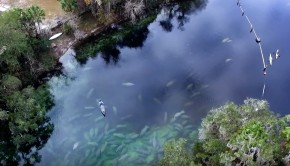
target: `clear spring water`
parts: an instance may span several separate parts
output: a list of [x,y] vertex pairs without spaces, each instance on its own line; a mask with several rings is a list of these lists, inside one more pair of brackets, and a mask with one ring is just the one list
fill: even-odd
[[[116,47],[120,51],[114,56],[107,56],[99,54],[82,65],[77,64],[71,56],[64,58],[66,76],[54,77],[50,82],[52,91],[55,96],[55,106],[49,115],[54,123],[55,129],[48,142],[40,152],[42,158],[41,165],[155,165],[160,157],[163,143],[170,138],[186,137],[190,140],[196,139],[196,129],[202,117],[204,117],[210,108],[221,105],[228,100],[240,103],[247,97],[260,98],[268,100],[273,111],[282,114],[287,114],[290,110],[290,74],[290,51],[289,47],[290,39],[290,4],[288,0],[272,1],[273,0],[242,1],[243,8],[253,24],[256,31],[261,38],[266,61],[270,53],[279,48],[281,57],[273,62],[273,66],[269,67],[267,76],[263,76],[262,72],[263,68],[259,48],[255,41],[254,35],[249,33],[250,28],[234,0],[210,0],[203,3],[202,7],[183,13],[177,12],[171,17],[167,14],[168,10],[164,10],[158,15],[157,19],[148,26],[148,30],[139,36],[142,44],[134,47]],[[102,99],[106,106],[107,114],[104,119],[98,107],[96,99]],[[265,84],[265,95],[261,98],[264,84]]]

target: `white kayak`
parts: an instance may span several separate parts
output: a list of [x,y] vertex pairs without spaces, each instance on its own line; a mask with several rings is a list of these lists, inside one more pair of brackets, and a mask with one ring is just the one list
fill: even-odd
[[104,118],[106,113],[105,106],[102,100],[99,100],[98,102],[101,112],[103,114]]
[[10,6],[9,5],[1,4],[0,5],[0,12],[4,12],[8,10],[9,8],[10,10]]
[[62,33],[58,33],[54,35],[49,38],[49,40],[52,40],[57,38],[62,35]]

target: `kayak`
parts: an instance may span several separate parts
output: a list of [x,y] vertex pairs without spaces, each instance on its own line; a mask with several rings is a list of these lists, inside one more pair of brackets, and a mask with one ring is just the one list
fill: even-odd
[[62,33],[58,33],[54,35],[49,38],[49,40],[52,40],[57,38],[62,35]]
[[101,112],[103,114],[104,118],[106,113],[105,106],[102,100],[99,100],[98,102]]

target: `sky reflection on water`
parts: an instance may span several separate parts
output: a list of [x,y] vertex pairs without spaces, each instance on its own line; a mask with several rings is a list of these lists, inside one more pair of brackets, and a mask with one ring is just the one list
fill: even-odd
[[[254,35],[249,33],[249,26],[236,5],[236,1],[228,0],[221,1],[210,0],[205,9],[189,15],[187,21],[182,28],[178,27],[178,22],[176,18],[171,20],[172,27],[166,30],[160,26],[160,21],[166,19],[166,16],[159,15],[156,21],[148,26],[149,33],[142,48],[130,48],[126,47],[120,48],[120,56],[117,63],[105,63],[101,56],[88,60],[86,64],[76,69],[74,77],[66,87],[53,87],[55,93],[56,103],[55,109],[50,113],[56,129],[51,138],[53,140],[60,139],[67,134],[75,137],[78,133],[70,133],[75,127],[84,130],[88,127],[95,124],[93,120],[102,114],[97,110],[96,99],[102,99],[107,107],[108,113],[105,120],[111,124],[124,121],[130,123],[135,130],[140,130],[145,125],[157,125],[161,123],[166,111],[171,116],[184,109],[187,115],[191,116],[193,123],[197,124],[206,113],[209,108],[221,105],[228,101],[241,103],[246,97],[261,98],[264,82],[266,86],[264,98],[269,101],[272,110],[281,114],[289,114],[290,106],[290,78],[288,74],[290,69],[289,61],[290,25],[289,21],[290,15],[290,6],[287,0],[276,1],[266,0],[252,1],[246,0],[242,2],[243,7],[251,20],[258,34],[261,38],[265,58],[268,59],[269,53],[280,49],[281,58],[274,62],[273,66],[268,68],[268,74],[265,78],[262,73],[263,68],[258,46],[254,40]],[[79,114],[88,115],[84,118],[79,118],[75,124],[74,119],[68,120]],[[221,41],[228,37],[232,42],[226,43]],[[134,83],[134,86],[124,86],[123,83]],[[113,109],[117,109],[117,115],[113,115]],[[85,107],[95,107],[96,109],[85,109]],[[47,160],[44,152],[42,159]],[[192,90],[187,89],[192,83]]]

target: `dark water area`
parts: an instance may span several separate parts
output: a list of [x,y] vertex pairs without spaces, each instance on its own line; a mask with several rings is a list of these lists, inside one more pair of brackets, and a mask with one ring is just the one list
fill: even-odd
[[[135,34],[134,38],[127,39],[116,47],[87,60],[85,64],[79,65],[73,57],[68,54],[63,57],[64,72],[67,76],[52,78],[50,82],[51,90],[55,97],[55,106],[49,114],[56,128],[47,144],[41,151],[42,157],[41,165],[125,165],[133,161],[140,164],[155,165],[162,150],[162,146],[165,141],[172,138],[183,137],[190,139],[196,139],[196,130],[202,117],[206,115],[210,108],[222,105],[227,101],[232,101],[240,104],[248,97],[268,100],[272,111],[283,115],[290,113],[290,78],[288,74],[290,70],[290,51],[288,46],[290,42],[290,4],[289,0],[274,1],[268,0],[248,1],[242,1],[243,8],[250,19],[262,41],[262,46],[267,64],[270,53],[279,48],[281,57],[273,62],[273,66],[268,67],[268,74],[264,77],[262,72],[263,66],[259,49],[255,41],[254,35],[249,33],[250,28],[245,17],[241,17],[241,13],[234,0],[210,0],[205,2],[198,8],[193,8],[181,13],[177,5],[162,10],[155,21],[150,24],[145,31]],[[103,118],[97,104],[99,98],[106,104],[107,116]],[[265,93],[262,98],[262,92],[265,83]],[[145,133],[146,125],[150,128]],[[143,148],[143,152],[135,150]],[[180,127],[185,129],[180,132]]]

